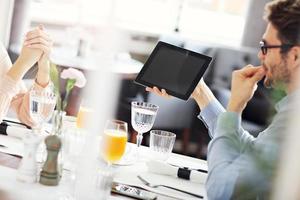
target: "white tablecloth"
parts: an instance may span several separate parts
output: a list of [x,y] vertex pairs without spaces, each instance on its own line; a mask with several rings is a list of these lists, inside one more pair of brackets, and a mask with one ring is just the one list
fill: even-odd
[[[174,187],[194,193],[202,195],[206,198],[206,194],[204,186],[204,182],[207,175],[203,173],[203,184],[195,183],[190,181],[168,176],[153,174],[147,171],[146,163],[142,161],[129,166],[120,166],[116,167],[114,181],[142,187],[154,192],[160,193],[175,197],[178,199],[197,199],[183,193],[168,189],[160,188],[153,189],[146,186],[136,177],[140,175],[152,184],[162,184]],[[45,186],[37,183],[33,184],[28,184],[22,183],[16,180],[17,170],[1,166],[0,167],[0,189],[4,190],[10,194],[13,200],[41,200],[39,199],[50,200],[58,199],[59,196],[67,191],[72,191],[74,185],[66,183],[67,181],[61,182],[59,186]],[[176,165],[189,167],[199,169],[207,169],[206,161],[176,154],[173,153],[167,162]],[[149,147],[141,147],[141,154],[140,154],[144,161],[148,159],[147,155],[151,155]],[[120,196],[111,196],[111,199],[127,199],[126,197]],[[175,199],[164,196],[157,195],[163,200],[168,199]]]

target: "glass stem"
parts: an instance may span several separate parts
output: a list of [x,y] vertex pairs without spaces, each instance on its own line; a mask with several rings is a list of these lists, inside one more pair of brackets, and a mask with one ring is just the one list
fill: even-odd
[[139,148],[141,145],[143,137],[143,134],[142,133],[138,133],[136,137],[137,139],[137,147]]

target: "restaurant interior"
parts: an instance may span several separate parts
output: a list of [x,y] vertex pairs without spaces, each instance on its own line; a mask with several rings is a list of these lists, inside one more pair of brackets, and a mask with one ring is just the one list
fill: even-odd
[[[136,143],[138,139],[138,134],[132,124],[132,102],[147,102],[159,107],[155,120],[151,130],[162,130],[175,133],[176,139],[172,152],[176,154],[206,161],[208,145],[211,139],[207,126],[201,119],[199,115],[200,109],[194,100],[190,98],[186,101],[175,97],[169,98],[164,98],[154,93],[146,91],[144,86],[137,84],[135,80],[157,43],[161,41],[198,53],[212,57],[212,61],[203,77],[205,82],[222,105],[226,107],[230,98],[232,71],[240,69],[249,64],[259,66],[261,62],[257,55],[260,50],[259,43],[267,25],[266,21],[262,20],[264,11],[264,5],[272,0],[83,0],[0,0],[0,38],[13,64],[20,54],[25,35],[29,31],[42,24],[47,33],[52,36],[53,44],[50,59],[51,64],[56,65],[59,72],[73,67],[83,73],[87,80],[86,87],[80,88],[75,86],[69,94],[65,87],[59,88],[60,95],[69,97],[65,108],[67,123],[76,121],[82,111],[93,116],[89,118],[99,133],[86,140],[97,138],[104,126],[104,122],[110,118],[125,121],[128,125],[128,131],[127,142]],[[280,90],[264,88],[263,81],[259,81],[257,89],[242,114],[242,127],[255,137],[267,127],[272,120],[275,113],[274,105],[286,94]],[[36,65],[26,73],[23,80],[26,86],[30,87],[34,81],[38,69]],[[142,146],[148,147],[151,142],[149,131],[143,135]],[[36,189],[37,195],[41,195],[47,189]],[[60,78],[59,83],[64,86],[67,84],[67,80]],[[7,115],[10,118],[17,118],[13,112],[9,111]],[[83,164],[83,169],[87,171],[93,169]],[[92,158],[86,155],[82,162]],[[88,177],[81,182],[88,183]],[[111,200],[119,197],[112,195]],[[76,199],[85,199],[82,195]],[[189,199],[188,195],[181,199]],[[67,197],[59,199],[75,199]],[[74,129],[70,128],[69,133]],[[203,194],[201,190],[198,194]]]

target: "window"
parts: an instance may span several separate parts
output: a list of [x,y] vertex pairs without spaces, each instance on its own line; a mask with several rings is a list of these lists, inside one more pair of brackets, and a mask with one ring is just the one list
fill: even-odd
[[215,42],[228,45],[239,45],[242,35],[244,27],[246,10],[247,8],[248,0],[187,0],[183,2],[181,13],[180,16],[179,27],[178,27],[181,34],[188,38],[198,39],[203,41],[215,43]]
[[130,31],[137,31],[146,35],[153,35],[158,36],[162,34],[167,34],[174,33],[174,30],[178,31],[179,35],[187,39],[203,41],[210,43],[228,44],[238,46],[242,36],[245,20],[246,11],[249,0],[34,0],[32,4],[31,19],[33,24],[44,23],[67,27],[67,26],[100,27],[108,23],[113,23],[117,26]]

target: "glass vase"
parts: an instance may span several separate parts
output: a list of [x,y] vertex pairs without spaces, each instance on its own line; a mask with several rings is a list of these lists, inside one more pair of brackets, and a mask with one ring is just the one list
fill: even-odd
[[64,119],[66,115],[66,112],[64,111],[55,110],[53,114],[52,123],[52,134],[58,136],[62,144],[62,146],[58,155],[58,171],[60,175],[61,176],[62,176],[63,168],[63,163],[64,157],[63,159],[64,143],[65,143],[64,140],[63,132],[64,124]]
[[66,112],[65,111],[61,111],[55,110],[53,114],[52,123],[52,134],[54,134],[60,137],[63,131],[63,121],[66,115]]

